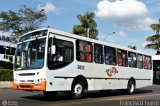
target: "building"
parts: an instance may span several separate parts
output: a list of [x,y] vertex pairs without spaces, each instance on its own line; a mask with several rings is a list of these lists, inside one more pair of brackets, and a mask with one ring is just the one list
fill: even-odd
[[10,34],[8,33],[4,33],[0,32],[0,61],[14,62],[12,61],[14,61],[14,57],[16,48],[16,44],[12,42],[11,37],[10,39]]

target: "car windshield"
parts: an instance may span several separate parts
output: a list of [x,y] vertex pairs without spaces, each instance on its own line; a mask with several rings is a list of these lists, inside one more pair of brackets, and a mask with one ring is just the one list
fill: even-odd
[[18,70],[36,69],[39,69],[43,67],[44,66],[44,62],[45,46],[46,38],[42,38],[40,39],[36,39],[31,41],[23,42],[19,44],[18,43],[17,49],[15,61],[15,68]]

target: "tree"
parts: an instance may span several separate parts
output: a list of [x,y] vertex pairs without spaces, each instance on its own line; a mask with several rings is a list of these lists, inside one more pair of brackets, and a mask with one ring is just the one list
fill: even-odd
[[128,45],[128,48],[135,50],[137,50],[137,47],[135,46]]
[[16,41],[17,37],[29,31],[34,30],[40,27],[40,25],[46,21],[47,17],[45,14],[44,9],[41,10],[36,12],[29,8],[24,5],[24,6],[19,9],[18,12],[13,12],[15,11],[10,10],[7,12],[1,12],[0,14],[0,18],[2,21],[0,23],[0,30],[4,32],[11,32],[12,34],[11,38],[15,41]]
[[156,55],[157,54],[160,54],[160,20],[159,18],[159,23],[155,24],[151,24],[150,26],[153,30],[154,32],[155,30],[156,34],[148,37],[147,37],[146,41],[149,43],[144,47],[148,49],[153,49],[157,51]]
[[94,19],[95,15],[95,13],[93,12],[86,12],[85,15],[77,15],[77,17],[79,20],[81,24],[79,25],[74,25],[73,28],[73,33],[79,35],[86,37],[92,38],[93,39],[97,39],[98,34],[97,25]]

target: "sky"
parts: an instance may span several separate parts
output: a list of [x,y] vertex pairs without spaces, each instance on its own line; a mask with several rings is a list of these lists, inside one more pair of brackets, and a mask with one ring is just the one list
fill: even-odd
[[[45,9],[46,14],[48,18],[47,21],[40,27],[47,27],[49,26],[58,30],[61,30],[67,32],[72,32],[73,25],[80,24],[79,20],[77,19],[77,15],[79,14],[83,15],[84,13],[88,11],[93,12],[97,15],[95,15],[95,20],[97,24],[97,28],[99,32],[99,40],[103,40],[106,36],[105,42],[114,43],[112,44],[120,45],[124,47],[128,47],[128,45],[136,46],[138,50],[146,52],[150,54],[154,54],[157,53],[153,50],[144,49],[144,47],[147,43],[146,38],[151,35],[154,35],[155,33],[149,26],[154,23],[158,23],[159,21],[160,15],[159,10],[160,12],[160,0],[3,0],[0,4],[0,12],[5,11],[11,10],[16,11],[21,7],[24,5],[36,11],[38,11],[42,9]],[[114,35],[110,33],[115,32]]]

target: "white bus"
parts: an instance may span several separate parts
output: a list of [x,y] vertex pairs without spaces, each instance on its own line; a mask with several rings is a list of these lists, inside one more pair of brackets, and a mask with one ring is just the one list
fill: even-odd
[[119,89],[125,89],[129,94],[133,94],[135,89],[138,88],[152,85],[153,77],[152,65],[152,61],[151,57],[145,53],[111,44],[97,40],[92,39],[61,31],[53,29],[48,28],[46,29],[41,29],[37,30],[27,33],[20,37],[17,46],[14,68],[14,75],[13,88],[17,90],[34,91],[43,91],[47,97],[52,97],[58,92],[64,92],[69,91],[73,98],[81,98],[85,91],[98,90],[104,92],[108,90]]

